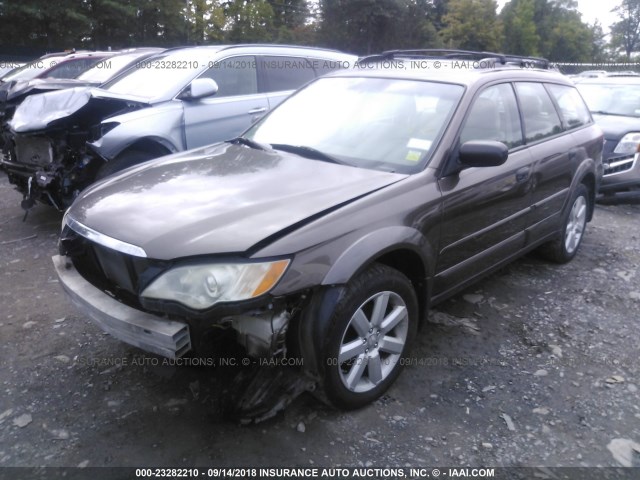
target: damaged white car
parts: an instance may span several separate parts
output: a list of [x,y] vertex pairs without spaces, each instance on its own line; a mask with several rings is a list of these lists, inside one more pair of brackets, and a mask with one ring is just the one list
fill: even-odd
[[22,207],[28,211],[38,200],[63,210],[70,205],[79,192],[96,180],[122,169],[156,157],[233,138],[242,132],[296,89],[311,80],[328,72],[353,65],[357,57],[330,50],[302,47],[244,45],[240,46],[208,46],[172,49],[139,62],[128,74],[116,78],[99,89],[81,87],[29,96],[17,109],[10,124],[12,135],[11,155],[0,162],[10,180],[23,195]]

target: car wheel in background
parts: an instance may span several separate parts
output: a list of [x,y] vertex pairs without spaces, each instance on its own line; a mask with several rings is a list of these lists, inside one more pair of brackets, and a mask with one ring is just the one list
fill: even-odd
[[583,239],[586,226],[589,209],[589,193],[585,184],[580,184],[571,199],[569,209],[564,218],[562,229],[562,234],[557,239],[542,246],[541,253],[547,258],[558,263],[566,263],[573,259]]

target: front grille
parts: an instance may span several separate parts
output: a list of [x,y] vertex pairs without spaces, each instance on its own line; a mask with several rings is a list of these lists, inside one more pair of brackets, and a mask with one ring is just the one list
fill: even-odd
[[604,174],[605,176],[620,173],[631,170],[633,168],[635,161],[635,154],[633,157],[609,159],[608,163],[603,166],[605,167]]
[[83,278],[96,287],[125,304],[135,308],[141,308],[138,298],[139,288],[142,282],[157,269],[153,268],[149,259],[129,255],[95,243],[78,234],[66,225],[60,239],[60,253],[67,256],[71,259],[74,266]]
[[49,165],[53,160],[53,151],[51,143],[46,137],[15,136],[15,149],[18,162],[25,164],[44,166]]

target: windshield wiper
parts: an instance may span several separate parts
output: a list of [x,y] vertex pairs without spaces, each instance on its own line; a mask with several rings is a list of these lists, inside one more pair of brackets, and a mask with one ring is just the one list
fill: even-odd
[[269,145],[260,143],[245,137],[240,136],[230,140],[226,143],[241,144],[250,147],[250,148],[264,151],[268,151],[272,150]]
[[271,146],[275,149],[297,154],[306,158],[315,159],[342,165],[348,165],[348,163],[342,161],[332,156],[314,148],[313,147],[284,144],[272,144]]

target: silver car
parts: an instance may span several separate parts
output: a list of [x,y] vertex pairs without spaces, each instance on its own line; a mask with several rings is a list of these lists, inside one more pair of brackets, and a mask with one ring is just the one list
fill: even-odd
[[23,207],[28,210],[39,200],[62,210],[69,206],[80,191],[96,180],[122,169],[152,158],[233,138],[241,133],[300,86],[325,73],[354,65],[357,57],[330,50],[302,47],[267,45],[243,45],[239,46],[209,46],[171,49],[140,62],[132,70],[99,88],[76,88],[30,96],[17,109],[11,123],[14,146],[11,157],[2,161],[10,180],[24,194]]

